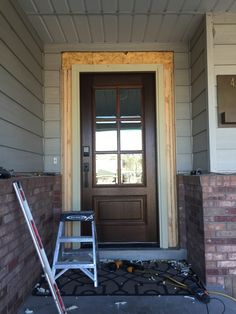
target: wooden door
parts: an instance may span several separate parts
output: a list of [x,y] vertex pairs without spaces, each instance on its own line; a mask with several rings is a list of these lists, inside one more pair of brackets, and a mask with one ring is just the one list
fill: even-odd
[[156,164],[155,107],[155,79],[154,74],[148,73],[111,73],[99,74],[81,74],[80,83],[81,117],[81,155],[82,209],[92,208],[96,214],[98,241],[104,243],[117,242],[121,243],[134,242],[152,242],[159,243],[157,195],[156,175],[157,177]]

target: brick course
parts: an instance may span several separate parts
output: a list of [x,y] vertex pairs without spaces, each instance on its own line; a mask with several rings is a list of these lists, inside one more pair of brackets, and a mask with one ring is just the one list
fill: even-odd
[[[25,298],[32,290],[33,287],[38,280],[41,272],[41,267],[22,213],[15,195],[12,185],[13,179],[0,180],[0,275],[0,314],[15,314],[18,308]],[[33,177],[17,178],[22,184],[24,190],[36,224],[43,242],[47,255],[50,259],[54,250],[54,243],[58,225],[59,215],[61,211],[61,176],[43,176],[41,177]]]
[[236,175],[220,175],[208,174],[210,175],[192,176],[180,176],[177,181],[181,183],[181,188],[184,194],[185,205],[180,204],[185,208],[186,226],[186,243],[188,254],[188,259],[193,268],[204,281],[208,284],[219,284],[225,288],[232,295],[236,296],[236,282],[235,278],[236,272],[236,182]]

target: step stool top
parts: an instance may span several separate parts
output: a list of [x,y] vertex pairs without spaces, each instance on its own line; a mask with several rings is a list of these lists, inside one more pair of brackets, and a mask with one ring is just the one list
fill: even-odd
[[60,218],[61,221],[93,221],[95,215],[93,211],[74,211],[72,212],[62,212]]

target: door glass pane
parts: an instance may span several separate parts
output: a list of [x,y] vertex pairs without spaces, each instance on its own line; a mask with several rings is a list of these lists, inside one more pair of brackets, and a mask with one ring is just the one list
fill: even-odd
[[141,89],[122,88],[121,90],[120,88],[120,116],[123,117],[141,117],[141,103],[142,105],[141,96]]
[[96,154],[96,184],[98,185],[111,184],[115,184],[118,182],[117,177],[117,155],[115,154]]
[[120,138],[120,142],[121,150],[142,150],[142,134],[141,121],[122,121],[121,123]]
[[96,151],[116,151],[117,149],[117,123],[113,121],[104,121],[100,122],[96,121],[95,147]]
[[114,89],[98,89],[96,90],[95,91],[95,100],[96,114],[96,118],[111,118],[116,116],[116,90]]
[[142,184],[143,182],[143,159],[142,154],[121,154],[121,183],[124,184]]

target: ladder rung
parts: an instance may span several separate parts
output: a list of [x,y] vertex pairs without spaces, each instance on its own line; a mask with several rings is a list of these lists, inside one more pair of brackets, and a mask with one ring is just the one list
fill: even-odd
[[55,265],[55,269],[59,269],[68,268],[72,269],[83,268],[95,268],[96,266],[95,264],[86,262],[84,261],[85,262],[81,261],[83,262],[57,262]]
[[81,243],[82,242],[93,243],[93,238],[91,237],[82,236],[80,237],[64,237],[64,236],[59,238],[60,243],[73,243],[71,242],[75,243],[77,242]]

